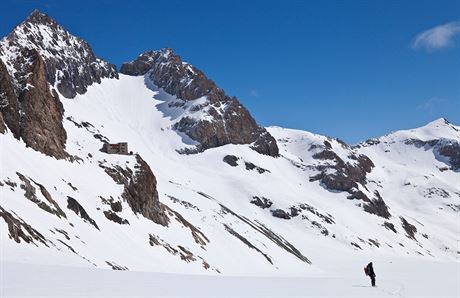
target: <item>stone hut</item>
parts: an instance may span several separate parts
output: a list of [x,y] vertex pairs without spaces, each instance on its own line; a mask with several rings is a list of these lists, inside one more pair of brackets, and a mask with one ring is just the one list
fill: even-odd
[[107,153],[110,154],[123,154],[127,155],[129,154],[128,147],[128,143],[126,142],[122,142],[113,144],[108,143],[104,143],[102,150],[102,151]]

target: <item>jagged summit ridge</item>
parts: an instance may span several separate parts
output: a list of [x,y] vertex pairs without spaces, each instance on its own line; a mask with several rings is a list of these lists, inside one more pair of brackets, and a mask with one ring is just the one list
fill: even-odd
[[224,91],[218,88],[214,82],[206,77],[204,73],[192,65],[181,60],[181,57],[174,53],[171,48],[164,48],[158,51],[151,51],[141,54],[136,60],[122,65],[120,72],[124,74],[133,75],[143,75],[149,72],[149,76],[155,85],[162,88],[168,93],[174,95],[183,100],[194,100],[207,95],[210,102],[219,101],[225,101],[225,96]]
[[[169,48],[165,48],[159,51],[151,51],[142,54],[133,61],[122,65],[120,72],[124,74],[137,76],[144,75],[156,86],[171,95],[175,96],[177,100],[169,103],[170,107],[182,107],[184,111],[183,116],[178,118],[174,126],[176,130],[184,133],[194,140],[199,142],[198,150],[203,150],[228,144],[251,144],[253,149],[260,153],[272,156],[278,156],[279,151],[275,140],[264,127],[259,126],[246,108],[234,97],[230,97],[201,71],[190,64],[185,62]],[[196,105],[188,110],[189,102],[197,101]],[[193,117],[198,112],[200,113],[200,117]]]
[[22,52],[29,50],[36,50],[43,59],[46,67],[46,79],[52,86],[56,86],[60,93],[67,98],[72,98],[77,94],[84,94],[89,86],[95,82],[100,83],[102,78],[117,78],[118,74],[114,65],[110,64],[95,56],[89,44],[78,37],[74,36],[67,31],[53,19],[36,9],[25,21],[16,26],[12,32],[0,41],[0,57],[6,65],[10,74],[14,78],[15,88],[24,88],[24,79],[28,74],[23,72],[23,65],[27,63]]

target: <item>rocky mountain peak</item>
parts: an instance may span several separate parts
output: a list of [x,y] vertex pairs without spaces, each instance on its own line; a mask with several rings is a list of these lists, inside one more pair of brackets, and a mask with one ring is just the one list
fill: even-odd
[[194,100],[207,95],[210,101],[226,101],[225,94],[216,86],[214,82],[206,77],[203,72],[186,62],[182,61],[181,57],[173,52],[172,48],[164,48],[158,51],[151,51],[143,53],[135,60],[128,63],[124,63],[121,68],[120,72],[129,75],[143,75],[149,72],[149,76],[155,85],[163,89],[168,93],[184,100]]
[[46,14],[36,9],[27,17],[27,19],[23,22],[27,22],[35,24],[40,24],[54,26],[58,26],[58,23],[57,25],[56,21]]
[[275,140],[263,127],[259,126],[246,108],[234,97],[230,97],[201,71],[189,63],[185,62],[168,47],[158,51],[152,51],[144,53],[134,60],[122,65],[120,72],[124,74],[137,76],[144,75],[157,87],[162,89],[167,93],[176,97],[176,101],[168,103],[171,109],[183,108],[182,115],[173,126],[177,130],[184,133],[194,140],[200,143],[197,150],[203,150],[228,144],[252,144],[252,148],[260,153],[273,156],[278,156],[278,148]]
[[47,15],[35,9],[25,21],[16,26],[12,32],[0,41],[0,57],[6,65],[10,74],[13,78],[17,89],[24,88],[23,80],[28,74],[23,71],[25,61],[21,52],[27,49],[31,49],[36,50],[43,59],[46,66],[46,76],[47,80],[52,86],[56,86],[60,93],[67,98],[73,98],[77,93],[82,94],[86,92],[88,86],[96,82],[99,84],[102,78],[117,78],[118,74],[114,66],[95,56],[89,44],[78,37],[72,35],[53,19]]

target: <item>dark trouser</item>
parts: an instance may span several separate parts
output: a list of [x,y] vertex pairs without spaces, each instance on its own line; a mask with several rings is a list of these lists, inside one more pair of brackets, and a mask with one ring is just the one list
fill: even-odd
[[375,286],[375,281],[376,283],[375,276],[371,275],[370,277],[371,279],[371,283],[374,288]]

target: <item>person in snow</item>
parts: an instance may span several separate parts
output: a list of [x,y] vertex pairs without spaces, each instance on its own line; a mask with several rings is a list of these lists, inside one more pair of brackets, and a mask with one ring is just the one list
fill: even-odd
[[375,278],[376,276],[373,268],[373,264],[371,261],[365,268],[365,273],[370,277],[371,281],[371,284],[374,288],[375,286],[375,282],[376,282]]

